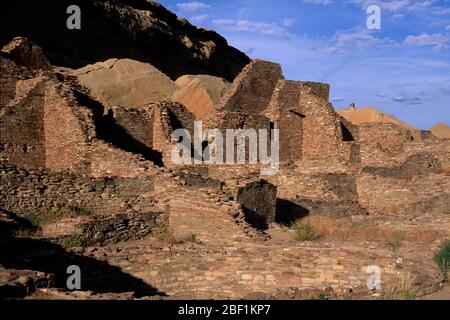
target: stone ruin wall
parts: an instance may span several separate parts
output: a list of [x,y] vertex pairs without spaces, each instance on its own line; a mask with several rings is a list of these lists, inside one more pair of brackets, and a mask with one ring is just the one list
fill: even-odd
[[154,176],[143,175],[138,178],[127,178],[117,179],[84,177],[66,172],[55,172],[40,170],[28,170],[1,164],[0,169],[0,178],[1,182],[0,189],[0,206],[6,210],[20,214],[44,214],[57,211],[67,207],[73,207],[81,209],[96,215],[112,215],[127,211],[132,211],[134,206],[144,201],[149,206],[154,206],[156,203],[153,197],[154,191]]
[[[374,248],[370,250],[330,246],[317,247],[299,244],[291,246],[274,244],[270,246],[246,244],[224,246],[209,246],[207,252],[200,246],[174,246],[170,249],[150,248],[145,252],[140,251],[133,255],[127,252],[129,259],[126,263],[120,254],[109,258],[108,262],[128,269],[131,274],[142,279],[170,295],[201,299],[206,297],[216,299],[244,299],[255,293],[264,293],[268,296],[284,290],[319,288],[331,287],[336,290],[347,288],[356,291],[361,290],[367,294],[368,267],[376,260],[382,271],[382,286],[386,287],[391,283],[399,283],[403,279],[410,277],[417,279],[417,285],[424,291],[438,285],[439,280],[431,276],[439,273],[431,257],[431,253],[426,256],[422,253],[411,258],[411,253],[406,251],[393,253],[384,249]],[[422,265],[421,269],[413,268],[416,264]],[[217,283],[221,283],[221,290],[217,291]],[[186,265],[195,266],[187,269]]]
[[3,72],[0,77],[3,83],[7,79],[22,79],[15,82],[14,94],[11,87],[2,94],[2,104],[0,108],[0,158],[5,163],[29,169],[44,169],[60,171],[69,170],[75,173],[91,175],[97,177],[108,176],[131,177],[136,176],[145,171],[153,171],[154,164],[137,155],[119,149],[107,142],[97,138],[96,126],[94,118],[94,111],[87,107],[80,104],[72,89],[57,80],[53,73],[45,73],[41,76],[36,76],[5,59],[0,58]]
[[450,171],[450,145],[444,140],[438,139],[429,136],[428,132],[414,132],[393,124],[385,123],[376,125],[366,124],[360,126],[360,141],[362,167],[388,167],[393,168],[402,165],[410,157],[416,154],[432,154],[436,156],[441,163],[442,169],[445,173]]
[[380,124],[365,124],[359,126],[360,130],[361,160],[363,166],[368,166],[391,167],[400,163],[398,161],[404,150],[405,145],[412,142],[414,138],[410,131],[394,124],[386,123]]
[[438,158],[441,164],[442,170],[445,173],[450,173],[450,145],[447,140],[441,139],[435,140],[429,140],[417,141],[407,144],[404,148],[404,157],[408,157],[417,154],[432,154]]
[[274,126],[280,130],[280,158],[284,162],[294,162],[303,159],[303,119],[304,115],[303,115],[299,105],[300,97],[300,83],[295,81],[279,80],[276,88],[273,94],[268,110],[269,117],[274,120]]
[[336,158],[338,149],[338,133],[336,125],[336,115],[331,105],[328,101],[329,85],[310,83],[305,83],[301,85],[300,104],[300,109],[305,116],[303,128],[303,156],[306,160],[311,159]]
[[41,79],[34,79],[32,80],[19,80],[18,84],[22,88],[27,86],[26,95],[18,97],[11,103],[2,105],[0,111],[0,128],[1,158],[11,163],[26,167],[41,167],[45,166],[44,130],[43,115],[44,94],[45,82]]
[[153,148],[153,140],[154,135],[153,132],[154,112],[153,112],[147,108],[128,108],[116,106],[110,109],[111,115],[117,125],[121,127],[134,139],[149,148]]
[[45,150],[45,168],[52,170],[66,170],[75,167],[84,160],[84,154],[87,140],[84,135],[82,127],[79,120],[72,110],[71,103],[58,92],[61,90],[56,82],[50,81],[46,83],[44,102],[41,108],[45,111],[43,117],[37,118],[44,123],[44,139],[43,143]]
[[357,178],[358,193],[361,204],[373,212],[407,214],[419,214],[424,212],[441,213],[448,213],[450,205],[450,177],[449,173],[444,171],[440,159],[433,154],[422,153],[411,156],[403,163],[394,167],[366,167],[363,171]]
[[241,72],[235,79],[218,106],[218,110],[222,111],[237,112],[252,114],[262,114],[266,109],[271,99],[274,90],[277,84],[278,80],[283,78],[281,65],[261,60],[252,60]]
[[133,144],[136,151],[146,153],[150,160],[156,163],[159,161],[166,167],[173,167],[171,156],[171,152],[176,143],[172,141],[171,134],[178,129],[187,129],[193,139],[194,124],[195,116],[179,103],[169,102],[160,102],[137,108],[113,107],[110,110],[114,123],[123,130],[129,139],[128,144]]
[[[219,112],[205,122],[204,128],[245,128],[261,129],[280,128],[281,148],[281,160],[289,166],[277,176],[268,180],[279,186],[279,198],[308,205],[316,211],[318,202],[328,203],[326,207],[333,211],[332,205],[343,204],[351,206],[360,200],[368,208],[372,209],[382,194],[383,187],[373,195],[367,194],[373,184],[372,177],[377,175],[365,173],[357,179],[350,175],[358,168],[360,159],[359,138],[362,144],[361,157],[364,166],[375,164],[394,168],[400,162],[401,156],[425,150],[438,153],[445,168],[448,162],[448,148],[443,151],[435,147],[434,141],[427,144],[415,135],[394,126],[378,127],[362,126],[359,130],[337,115],[328,101],[329,86],[321,83],[288,81],[283,78],[279,65],[261,61],[254,61],[245,68],[224,98]],[[15,125],[21,119],[27,119],[25,115],[18,115],[3,110],[0,118],[2,123],[9,123],[8,134],[25,134],[14,148],[22,152],[17,157],[2,140],[2,156],[8,163],[33,169],[44,167],[50,170],[70,170],[74,173],[85,174],[98,178],[107,177],[138,177],[154,171],[154,164],[140,155],[124,151],[97,137],[94,111],[88,107],[80,106],[72,92],[52,79],[38,78],[17,81],[14,101],[20,102],[22,96],[26,99],[38,99],[33,105],[40,105],[29,118],[32,123],[25,122],[25,130],[19,131]],[[176,128],[188,128],[192,135],[194,117],[180,105],[163,102],[138,109],[127,109],[115,106],[111,110],[115,123],[137,142],[161,154],[165,167],[171,167],[170,154],[174,143],[170,141],[170,135]],[[223,181],[227,189],[235,191],[241,179],[259,179],[260,165],[228,166],[209,166],[203,176]],[[1,58],[3,68],[13,70],[11,78],[33,77]],[[37,148],[25,148],[28,152],[32,150],[36,155],[24,155],[23,143],[33,143]],[[5,104],[14,98],[11,87],[2,98]],[[383,150],[380,143],[386,143],[386,130],[390,131],[388,142],[389,150]],[[375,179],[387,179],[384,187],[396,184],[391,181],[393,172],[386,177]],[[418,185],[413,193],[431,196]],[[6,141],[14,141],[15,137],[7,136]],[[364,145],[378,146],[372,150]],[[248,107],[247,114],[240,112]],[[438,201],[446,202],[445,196]],[[186,170],[195,171],[195,166]],[[348,212],[358,212],[358,208]]]
[[263,124],[263,128],[280,128],[280,159],[285,164],[301,161],[330,160],[347,163],[359,163],[358,137],[357,128],[350,125],[337,115],[329,101],[329,85],[320,83],[291,81],[284,80],[280,66],[276,64],[259,60],[254,60],[247,66],[235,80],[219,106],[219,112],[208,121],[212,128],[215,124],[231,125],[231,128],[239,127],[239,123],[226,123],[227,114],[240,113],[263,115],[269,119],[268,124]]

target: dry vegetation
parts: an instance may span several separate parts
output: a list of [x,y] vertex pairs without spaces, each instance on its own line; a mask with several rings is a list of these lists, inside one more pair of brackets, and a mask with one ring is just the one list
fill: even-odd
[[404,278],[395,285],[393,285],[388,288],[383,290],[380,298],[383,300],[415,300],[419,297],[419,292],[418,288],[414,284],[414,279],[409,277]]
[[366,225],[360,223],[356,223],[344,218],[336,218],[321,216],[309,216],[292,224],[292,228],[296,233],[297,239],[301,241],[309,241],[319,239],[328,239],[346,241],[353,241],[357,240],[370,241],[380,241],[385,242],[392,250],[396,251],[400,248],[403,241],[410,241],[428,243],[432,243],[441,237],[438,231],[421,228],[406,231],[393,228],[381,228],[380,226]]

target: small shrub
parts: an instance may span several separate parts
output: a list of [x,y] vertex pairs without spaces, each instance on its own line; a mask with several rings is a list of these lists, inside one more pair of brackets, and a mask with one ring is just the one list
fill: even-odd
[[83,208],[76,207],[73,211],[76,216],[87,216],[91,214],[92,213],[87,210]]
[[405,279],[402,279],[400,283],[397,285],[382,291],[380,299],[385,300],[416,300],[418,296],[418,289],[414,286],[413,281],[409,278]]
[[14,236],[17,237],[21,237],[25,238],[29,237],[33,237],[35,236],[37,232],[36,228],[20,228],[14,232]]
[[384,289],[381,293],[380,297],[378,298],[381,300],[395,300],[396,290],[398,289],[394,288],[387,288],[389,289]]
[[330,299],[324,294],[322,293],[320,294],[316,295],[318,296],[314,296],[309,300],[313,300],[326,301]]
[[450,271],[450,239],[446,239],[443,243],[439,249],[436,253],[434,259],[435,261],[438,265],[446,280],[448,280],[448,275]]
[[189,242],[201,245],[205,244],[200,240],[199,240],[195,234],[192,234],[190,235],[183,240],[182,242],[185,243]]
[[33,227],[40,227],[44,225],[53,223],[64,218],[74,217],[87,216],[91,214],[90,212],[85,209],[76,207],[65,207],[57,211],[50,212],[46,213],[28,214],[24,215],[23,218],[29,221]]
[[313,224],[306,220],[302,219],[303,220],[298,220],[292,225],[292,229],[295,231],[297,240],[302,241],[312,241],[318,239],[318,236],[313,225]]
[[69,235],[64,237],[59,240],[59,242],[63,248],[67,248],[86,247],[88,243],[88,242],[85,235],[81,234],[72,234],[74,235]]
[[387,243],[390,248],[394,251],[398,251],[400,249],[402,242],[403,241],[405,237],[405,233],[401,231],[397,231],[393,234],[392,238],[387,240]]

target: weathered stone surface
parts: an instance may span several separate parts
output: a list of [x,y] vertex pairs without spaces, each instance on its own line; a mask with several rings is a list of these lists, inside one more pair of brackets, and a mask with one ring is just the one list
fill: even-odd
[[232,84],[230,88],[224,96],[218,107],[219,110],[252,114],[262,114],[268,106],[274,89],[279,79],[283,78],[281,67],[279,64],[269,62],[260,60],[254,60],[246,66]]
[[352,123],[356,125],[367,124],[376,124],[391,123],[412,131],[419,131],[419,129],[415,127],[401,121],[393,116],[380,111],[374,108],[352,108],[348,109],[337,109],[336,112]]
[[92,96],[106,106],[112,106],[137,107],[169,98],[179,88],[173,81],[150,64],[128,59],[111,59],[106,61],[87,66],[72,72],[78,79],[80,84],[88,88]]
[[219,103],[222,97],[228,89],[230,85],[227,81],[221,78],[205,75],[186,75],[177,79],[176,84],[181,88],[172,95],[171,100],[177,102],[181,103],[187,107],[196,117],[198,119],[203,119],[206,115],[211,113],[216,110],[216,107]]
[[[367,289],[368,266],[377,265],[382,269],[383,288],[408,278],[420,294],[437,289],[444,279],[433,259],[434,252],[449,232],[450,184],[450,146],[447,140],[433,137],[431,133],[411,130],[394,123],[367,123],[356,126],[336,113],[329,101],[329,84],[284,80],[279,65],[255,60],[243,70],[223,99],[221,108],[206,117],[205,123],[209,128],[260,129],[280,129],[281,165],[278,173],[261,180],[261,164],[175,166],[170,160],[172,130],[183,128],[193,131],[194,114],[180,103],[163,101],[137,107],[105,106],[95,101],[68,71],[60,68],[43,71],[19,66],[3,53],[0,58],[2,94],[0,100],[0,295],[19,298],[31,294],[40,286],[51,287],[54,274],[57,286],[65,286],[67,264],[76,264],[89,271],[83,279],[86,291],[63,294],[49,289],[47,297],[72,297],[78,299],[123,299],[144,297],[150,299],[165,293],[168,299],[197,298],[238,299],[253,297],[293,299],[323,294],[331,298],[348,297],[358,292],[362,298],[372,295]],[[308,219],[325,222],[311,226],[322,232],[315,241],[297,241],[294,231],[284,226],[309,215],[322,215]],[[35,230],[23,224],[25,219],[41,222]],[[113,0],[102,3],[91,0],[103,8],[109,8]]]
[[430,129],[433,135],[439,138],[446,139],[450,139],[450,127],[447,125],[442,123],[438,123]]
[[24,66],[33,69],[49,69],[51,66],[43,52],[41,48],[34,43],[23,37],[16,37],[9,43],[4,46],[1,51],[10,59],[20,66]]

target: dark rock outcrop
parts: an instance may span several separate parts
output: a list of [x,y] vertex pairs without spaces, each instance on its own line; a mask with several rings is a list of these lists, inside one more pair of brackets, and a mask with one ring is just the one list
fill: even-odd
[[260,230],[266,230],[275,220],[276,203],[277,187],[264,180],[260,180],[246,185],[238,189],[237,200],[244,210],[246,221],[254,227]]
[[[72,68],[79,68],[88,64],[115,58],[127,58],[150,63],[173,79],[177,78],[185,74],[207,74],[221,77],[232,81],[250,60],[245,54],[227,44],[225,39],[213,31],[197,28],[185,20],[179,18],[159,4],[151,1],[138,0],[17,0],[15,1],[4,1],[0,6],[0,45],[6,45],[13,37],[22,36],[34,41],[41,47],[52,64]],[[81,10],[81,30],[69,30],[65,24],[69,16],[66,12],[69,5],[78,5]]]
[[16,37],[9,43],[3,47],[1,51],[3,55],[15,62],[18,65],[27,67],[31,69],[49,69],[51,66],[47,59],[43,53],[41,48],[31,41],[26,38],[22,37]]

